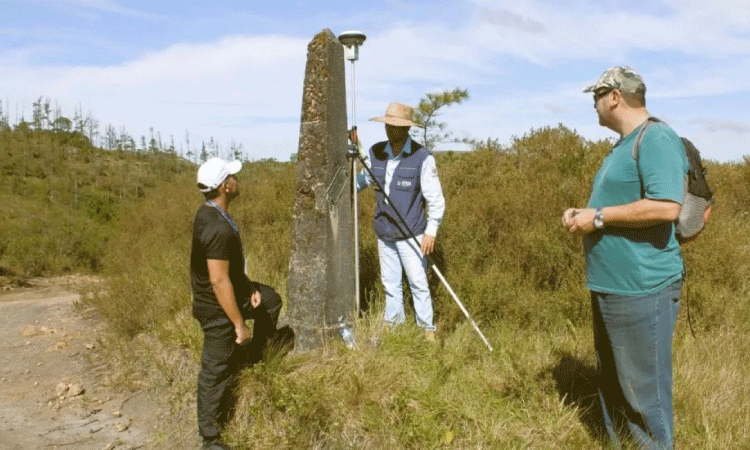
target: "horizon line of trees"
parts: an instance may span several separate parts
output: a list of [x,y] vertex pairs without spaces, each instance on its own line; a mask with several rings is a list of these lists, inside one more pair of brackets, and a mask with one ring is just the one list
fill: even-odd
[[[185,129],[184,140],[177,144],[173,134],[166,141],[160,132],[150,126],[148,136],[142,135],[136,140],[123,125],[118,129],[112,123],[105,125],[102,131],[100,122],[91,111],[85,113],[80,105],[74,110],[72,119],[63,113],[59,105],[48,97],[40,96],[32,104],[31,120],[26,120],[24,113],[12,124],[1,100],[0,101],[0,129],[76,134],[86,138],[91,145],[105,150],[155,154],[162,153],[175,155],[199,165],[214,156],[245,161],[250,160],[241,143],[231,140],[226,150],[212,135],[208,141],[201,140],[198,148],[194,148],[189,131]],[[411,131],[413,137],[420,138],[425,146],[433,149],[436,143],[449,142],[461,142],[470,145],[474,151],[479,148],[489,148],[499,152],[504,150],[497,139],[480,140],[467,138],[457,140],[447,128],[447,124],[438,120],[444,108],[462,103],[470,97],[467,89],[456,88],[425,94],[415,110],[414,120],[419,126]],[[297,153],[291,153],[290,162],[296,162]],[[262,159],[276,161],[275,157]]]
[[211,157],[217,156],[248,161],[249,159],[242,144],[232,140],[226,150],[212,135],[208,141],[201,140],[198,148],[192,147],[190,132],[186,129],[183,142],[176,144],[174,135],[170,135],[168,141],[162,138],[161,132],[155,131],[153,125],[149,129],[149,136],[142,135],[136,140],[123,125],[118,129],[112,124],[107,124],[102,131],[100,122],[90,110],[85,115],[81,106],[75,109],[72,118],[63,114],[61,107],[57,103],[53,105],[50,97],[40,96],[32,105],[31,121],[26,119],[23,113],[13,124],[0,99],[0,131],[11,130],[77,134],[86,138],[91,145],[110,151],[123,151],[137,153],[163,153],[175,155],[197,164],[204,162]]

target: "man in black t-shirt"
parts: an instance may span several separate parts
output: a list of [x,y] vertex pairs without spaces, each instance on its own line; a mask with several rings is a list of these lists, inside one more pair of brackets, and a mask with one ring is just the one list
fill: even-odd
[[[242,165],[240,161],[227,162],[219,158],[211,158],[199,168],[197,176],[198,187],[205,196],[207,202],[199,207],[194,220],[190,265],[193,296],[193,315],[200,322],[204,335],[201,368],[198,379],[197,402],[198,423],[204,449],[224,449],[219,436],[222,427],[229,419],[234,403],[231,386],[235,374],[242,365],[259,361],[268,339],[276,332],[276,324],[281,308],[281,298],[273,288],[250,280],[245,276],[243,251],[238,227],[227,212],[228,206],[240,193],[236,176]],[[254,319],[253,332],[249,330],[245,323],[247,319]],[[251,339],[250,345],[241,345]]]

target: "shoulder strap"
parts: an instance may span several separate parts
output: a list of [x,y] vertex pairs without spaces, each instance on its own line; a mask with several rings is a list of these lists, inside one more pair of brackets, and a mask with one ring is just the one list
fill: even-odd
[[658,118],[654,117],[648,117],[637,136],[635,141],[633,145],[632,154],[636,164],[641,190],[641,198],[645,198],[645,187],[644,189],[642,174],[640,169],[639,160],[639,147],[645,133],[650,126],[657,122],[661,122]]
[[662,122],[658,118],[652,117],[648,117],[646,121],[640,131],[634,143],[632,153],[633,153],[633,157],[638,163],[639,151],[639,147],[645,133],[650,126],[655,123]]

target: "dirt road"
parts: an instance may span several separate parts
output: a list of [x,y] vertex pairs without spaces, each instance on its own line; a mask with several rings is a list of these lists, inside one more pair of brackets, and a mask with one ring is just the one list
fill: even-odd
[[109,388],[102,382],[104,367],[98,357],[100,324],[91,312],[81,307],[77,288],[83,280],[79,277],[62,278],[30,281],[30,286],[15,288],[0,284],[0,404],[0,450],[59,449],[120,449],[197,448],[191,443],[172,441],[155,427],[166,414],[166,408],[156,396],[158,392],[123,393]]

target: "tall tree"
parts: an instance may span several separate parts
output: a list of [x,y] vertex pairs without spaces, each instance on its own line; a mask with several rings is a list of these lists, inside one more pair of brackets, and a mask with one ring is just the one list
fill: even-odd
[[49,98],[48,97],[45,101],[43,106],[44,110],[44,128],[48,129],[50,127],[51,121],[50,116],[52,112],[51,106],[51,102]]
[[209,155],[207,151],[205,142],[202,142],[202,146],[201,151],[199,156],[200,158],[200,162],[203,163],[207,161],[209,157]]
[[42,130],[44,122],[44,109],[43,97],[40,96],[37,101],[32,104],[33,108],[32,113],[32,125],[34,129],[38,131]]
[[149,145],[148,143],[148,148],[147,150],[151,153],[157,153],[159,150],[159,148],[157,140],[154,134],[154,128],[152,125],[149,129],[150,134]]
[[98,145],[99,141],[99,133],[100,135],[99,126],[99,122],[90,110],[87,115],[85,120],[86,124],[86,131],[90,141],[91,141],[92,145]]
[[10,125],[9,124],[8,119],[4,114],[2,106],[2,101],[0,101],[0,130],[10,129]]
[[215,141],[213,136],[211,136],[208,144],[207,145],[208,149],[210,149],[210,155],[213,157],[220,157],[220,147],[217,141]]
[[[186,128],[185,133],[185,140],[187,152],[186,150],[186,156],[188,160],[192,160],[193,153],[190,146],[190,137],[189,132]],[[197,161],[192,161],[195,162]]]
[[112,151],[118,148],[119,145],[117,132],[115,128],[112,124],[108,124],[105,128],[104,142],[106,150]]
[[411,133],[413,137],[421,139],[424,145],[429,148],[433,148],[437,144],[452,139],[452,134],[446,130],[447,124],[437,120],[441,113],[440,110],[445,107],[460,103],[469,98],[468,90],[459,88],[436,93],[428,93],[422,98],[416,111],[414,121],[422,128],[413,128]]
[[176,154],[175,140],[173,135],[170,135],[170,144],[168,148],[167,149],[167,153],[174,154]]
[[80,103],[78,107],[74,112],[73,122],[74,130],[78,132],[84,136],[87,126],[87,120],[84,116]]
[[242,143],[238,143],[231,139],[229,149],[230,155],[230,159],[245,160],[243,148]]
[[136,146],[135,141],[131,135],[129,134],[123,125],[120,130],[119,135],[118,141],[120,144],[117,150],[136,151]]

